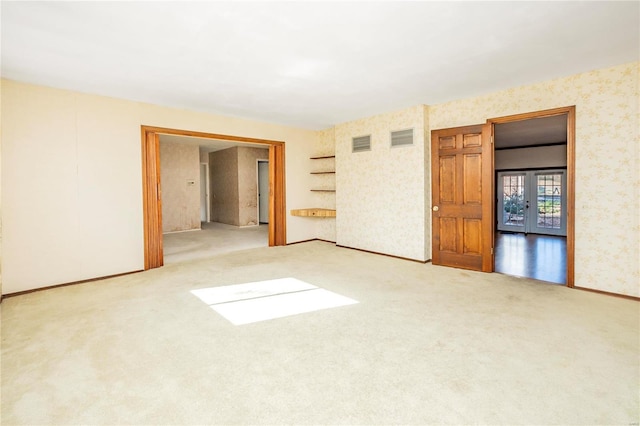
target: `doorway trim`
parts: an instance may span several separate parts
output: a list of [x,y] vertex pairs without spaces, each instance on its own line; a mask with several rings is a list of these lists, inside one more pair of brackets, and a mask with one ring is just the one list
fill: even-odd
[[159,135],[163,134],[229,141],[268,145],[269,149],[269,246],[281,246],[286,245],[285,164],[285,142],[279,141],[193,131],[141,125],[142,162],[143,214],[144,244],[144,270],[152,269],[163,266],[162,211],[162,198],[161,193]]
[[[491,125],[491,132],[492,150],[496,150],[493,142],[494,134],[494,125],[530,119],[561,115],[567,115],[567,228],[566,246],[567,256],[566,262],[567,266],[566,287],[574,288],[575,226],[575,106],[569,106],[557,108],[488,119],[487,123]],[[494,184],[492,187],[492,200],[496,199],[496,189]],[[492,225],[494,227],[492,235],[495,240],[496,223],[493,220]],[[495,270],[495,260],[492,269]],[[494,166],[494,176],[495,174],[495,164]],[[495,247],[494,241],[492,246]]]

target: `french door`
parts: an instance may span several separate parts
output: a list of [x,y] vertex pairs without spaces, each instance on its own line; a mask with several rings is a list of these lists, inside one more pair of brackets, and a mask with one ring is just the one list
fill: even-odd
[[566,195],[566,170],[535,170],[531,171],[521,171],[499,172],[497,181],[498,209],[497,207],[498,230],[517,232],[566,236],[567,232]]

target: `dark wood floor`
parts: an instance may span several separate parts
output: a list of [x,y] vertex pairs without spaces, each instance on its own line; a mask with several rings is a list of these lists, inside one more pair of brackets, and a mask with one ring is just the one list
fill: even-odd
[[561,284],[566,284],[566,237],[529,234],[513,234],[497,232],[495,241],[496,245],[495,256],[495,271],[505,274],[536,279]]

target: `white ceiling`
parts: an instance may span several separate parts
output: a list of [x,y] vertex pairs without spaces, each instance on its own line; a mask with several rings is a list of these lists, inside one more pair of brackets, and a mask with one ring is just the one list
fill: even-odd
[[338,123],[420,104],[434,104],[638,60],[640,53],[640,2],[303,2],[1,2],[2,76],[10,79],[146,102],[322,130]]
[[495,148],[516,147],[535,145],[546,145],[567,142],[567,114],[538,118],[505,123],[495,125],[494,132],[494,138]]

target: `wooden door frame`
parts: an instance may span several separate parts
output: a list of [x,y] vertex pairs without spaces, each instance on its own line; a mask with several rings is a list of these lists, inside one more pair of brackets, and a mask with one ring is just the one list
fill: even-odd
[[144,270],[161,267],[163,263],[162,222],[162,205],[160,167],[159,135],[163,134],[194,137],[246,143],[268,145],[269,149],[269,246],[281,246],[286,245],[285,162],[285,143],[281,141],[209,133],[141,125],[142,160],[144,252]]
[[[488,119],[487,122],[491,127],[491,137],[493,142],[494,128],[495,124],[500,124],[530,119],[562,115],[567,115],[567,221],[566,260],[567,268],[566,285],[571,288],[574,287],[575,255],[575,106],[564,107],[494,118]],[[494,219],[492,223],[493,230],[492,238],[495,239],[496,224]],[[495,183],[492,187],[492,200],[496,200],[495,191]],[[492,143],[492,151],[495,151],[495,144]],[[495,176],[495,163],[492,169]],[[492,269],[495,270],[495,260]],[[495,247],[495,240],[492,246]]]

